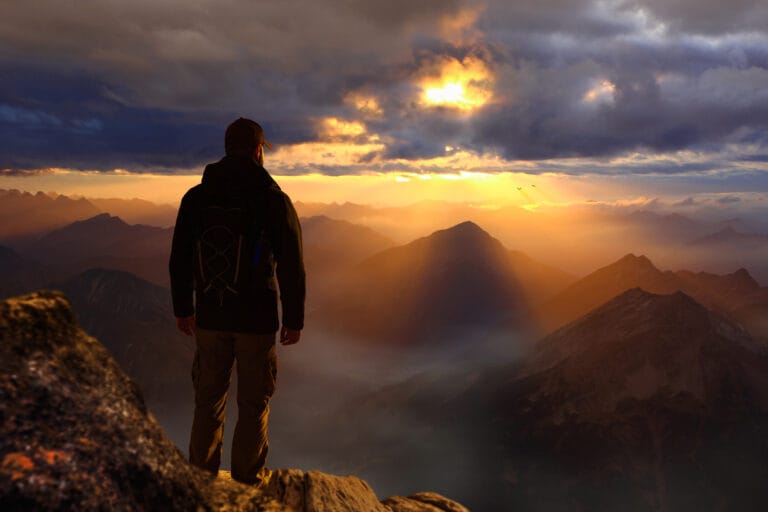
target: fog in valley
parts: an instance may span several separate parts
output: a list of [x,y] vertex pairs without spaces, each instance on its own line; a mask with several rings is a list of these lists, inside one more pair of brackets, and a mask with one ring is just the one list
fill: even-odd
[[[764,392],[768,327],[768,209],[762,197],[736,205],[703,198],[678,204],[654,202],[546,207],[533,211],[510,206],[493,209],[451,203],[421,203],[409,207],[385,208],[351,204],[296,204],[302,219],[308,287],[306,327],[298,346],[278,347],[278,388],[271,404],[269,465],[356,475],[368,480],[381,497],[430,489],[455,498],[475,510],[495,510],[494,503],[514,503],[528,510],[546,510],[574,500],[609,507],[680,500],[717,475],[728,452],[740,457],[765,424],[768,400]],[[180,449],[186,453],[193,406],[190,372],[195,343],[175,330],[166,268],[175,207],[4,191],[0,215],[0,294],[7,296],[44,288],[62,289],[70,299],[84,329],[102,342],[141,388],[150,409]],[[758,460],[746,455],[732,472],[745,480],[725,479],[700,499],[726,494],[766,476]],[[224,463],[227,468],[236,408],[236,379],[229,400]],[[690,463],[671,440],[695,437],[697,462]]]

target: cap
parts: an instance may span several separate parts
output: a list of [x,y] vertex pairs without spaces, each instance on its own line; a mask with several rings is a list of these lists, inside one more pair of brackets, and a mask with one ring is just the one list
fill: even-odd
[[262,127],[254,121],[246,118],[240,117],[228,126],[225,133],[225,148],[227,153],[238,151],[253,149],[257,144],[262,144],[271,150],[273,146],[264,137],[264,133]]

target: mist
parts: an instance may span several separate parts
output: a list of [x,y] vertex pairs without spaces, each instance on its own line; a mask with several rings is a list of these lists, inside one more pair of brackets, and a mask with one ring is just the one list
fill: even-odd
[[[634,321],[638,332],[650,332],[637,347],[668,338],[678,339],[680,348],[691,342],[685,333],[667,331],[675,326],[706,329],[706,315],[719,315],[733,324],[711,332],[729,332],[736,339],[716,342],[741,364],[763,364],[763,347],[768,346],[768,293],[758,285],[768,274],[761,200],[679,203],[656,201],[545,206],[530,210],[514,206],[491,208],[440,201],[393,208],[351,204],[297,204],[303,222],[308,289],[305,330],[298,346],[278,346],[278,387],[271,403],[269,465],[364,477],[382,498],[432,489],[478,510],[498,510],[500,502],[536,511],[561,506],[570,498],[626,506],[650,499],[636,489],[644,481],[646,442],[656,434],[635,419],[652,413],[675,427],[675,435],[691,435],[690,421],[714,422],[704,446],[719,446],[720,425],[762,423],[758,400],[748,399],[745,411],[757,408],[754,417],[724,409],[714,419],[689,417],[699,407],[662,395],[624,403],[605,431],[576,422],[559,411],[583,396],[561,384],[576,374],[582,377],[586,396],[624,390],[620,382],[595,388],[590,382],[601,374],[643,363],[628,352],[608,353],[589,345],[598,334]],[[13,226],[0,241],[0,294],[9,295],[43,287],[65,289],[84,328],[102,342],[145,393],[147,406],[182,452],[186,454],[194,405],[190,374],[194,341],[175,332],[166,273],[171,230],[133,224],[94,208],[98,201],[16,193],[0,212],[9,219],[25,208],[45,205],[48,228]],[[558,340],[607,360],[569,372],[535,366],[541,349]],[[666,314],[636,318],[645,309],[628,302],[638,295],[651,303],[685,291],[700,303],[687,319],[660,326]],[[604,463],[627,450],[633,456],[620,464],[629,471],[615,487],[600,488]],[[236,412],[236,377],[229,393],[222,469],[228,469]],[[613,445],[601,448],[598,440],[612,436],[613,428],[637,432],[631,440],[611,438]],[[684,358],[686,353],[662,353],[655,364]],[[570,490],[561,483],[577,473],[580,483]],[[650,290],[654,295],[622,294],[637,287]],[[761,367],[740,373],[746,380],[762,373]],[[87,216],[63,225],[49,224],[79,215]],[[597,318],[601,325],[583,328],[583,321]],[[688,476],[700,470],[679,461]],[[618,300],[623,309],[620,315],[608,306]],[[742,389],[763,389],[749,380]],[[558,445],[574,451],[563,456]]]

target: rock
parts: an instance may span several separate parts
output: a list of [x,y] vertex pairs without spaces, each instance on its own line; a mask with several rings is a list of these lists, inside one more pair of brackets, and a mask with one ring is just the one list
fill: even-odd
[[394,512],[468,512],[468,509],[438,494],[429,492],[422,492],[411,495],[407,498],[396,496],[385,499],[382,503]]
[[368,484],[356,477],[338,477],[314,471],[276,470],[263,486],[248,486],[235,482],[224,471],[219,479],[189,465],[147,409],[137,386],[122,371],[100,343],[82,332],[65,297],[59,292],[41,292],[0,302],[0,510],[181,510],[342,512],[347,511],[460,511],[466,509],[438,495],[423,493],[407,498],[390,498],[381,504]]

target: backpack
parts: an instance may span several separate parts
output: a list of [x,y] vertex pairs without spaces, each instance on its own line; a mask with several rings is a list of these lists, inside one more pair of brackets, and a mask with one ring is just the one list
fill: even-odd
[[245,298],[260,289],[274,288],[274,263],[270,233],[270,210],[267,203],[269,188],[265,187],[255,198],[238,195],[226,194],[216,190],[205,191],[197,222],[195,238],[195,280],[197,293],[208,298],[206,302],[224,307],[229,301]]

